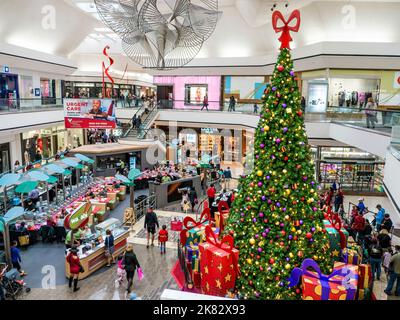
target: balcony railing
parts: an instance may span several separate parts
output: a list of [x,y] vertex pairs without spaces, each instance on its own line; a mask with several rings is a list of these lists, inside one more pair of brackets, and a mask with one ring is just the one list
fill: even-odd
[[41,111],[45,111],[51,109],[63,109],[63,98],[34,98],[30,99],[0,99],[0,113],[15,113],[24,112]]

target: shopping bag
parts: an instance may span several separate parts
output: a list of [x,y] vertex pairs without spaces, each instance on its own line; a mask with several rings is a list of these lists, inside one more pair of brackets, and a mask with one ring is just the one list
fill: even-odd
[[144,276],[143,272],[141,268],[138,268],[137,273],[138,273],[138,277],[139,281],[143,281],[141,280],[145,277]]

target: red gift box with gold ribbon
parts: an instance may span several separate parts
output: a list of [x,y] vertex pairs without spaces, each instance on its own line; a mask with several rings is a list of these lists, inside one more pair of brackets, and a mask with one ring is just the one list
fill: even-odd
[[225,296],[235,285],[236,278],[239,272],[238,267],[239,251],[234,248],[234,241],[232,236],[229,235],[225,236],[220,242],[210,226],[206,226],[205,230],[206,238],[206,242],[201,243],[199,246],[200,253],[201,287],[204,294],[220,296]]

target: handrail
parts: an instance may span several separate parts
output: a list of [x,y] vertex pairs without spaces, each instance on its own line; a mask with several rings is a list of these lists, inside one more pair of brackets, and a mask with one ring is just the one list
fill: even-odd
[[[139,135],[144,136],[148,133],[149,129],[148,128],[144,128],[138,127],[140,128],[135,128],[133,127],[133,123],[131,123],[131,125],[129,129],[123,134],[123,138],[124,138],[128,137],[130,133],[134,130],[138,130],[138,131],[143,133],[143,129],[145,131],[145,135],[141,134]],[[142,120],[142,124],[146,122],[150,117],[154,115],[154,111],[158,109],[158,104],[154,104],[153,108],[150,110],[146,117]],[[144,105],[142,105],[142,107],[134,114],[137,115],[139,111],[143,108],[144,108]]]

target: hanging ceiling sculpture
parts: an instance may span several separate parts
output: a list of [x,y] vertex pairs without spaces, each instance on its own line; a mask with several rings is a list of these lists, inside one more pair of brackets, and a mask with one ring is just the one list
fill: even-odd
[[215,29],[220,12],[218,12],[218,0],[94,0],[100,16],[106,25],[116,33],[122,40],[122,46],[124,51],[133,61],[147,68],[155,68],[161,70],[175,69],[183,66],[190,62],[199,52],[204,42],[208,39]]

